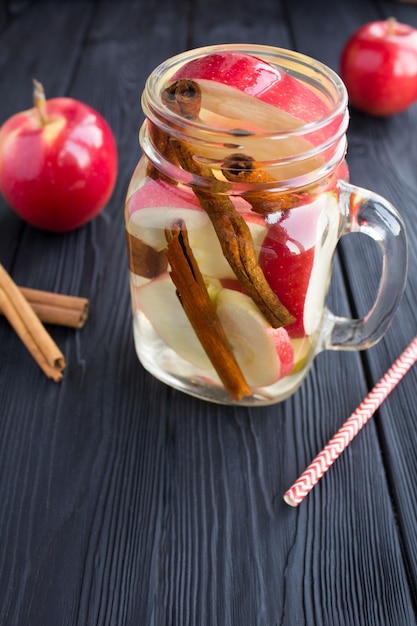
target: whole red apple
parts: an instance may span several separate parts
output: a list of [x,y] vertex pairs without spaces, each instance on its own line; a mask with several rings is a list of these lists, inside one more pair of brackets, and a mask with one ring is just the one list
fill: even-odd
[[340,75],[346,86],[351,105],[361,111],[376,116],[388,116],[403,111],[417,100],[417,30],[412,26],[400,23],[391,18],[384,21],[376,21],[364,25],[352,35],[343,48],[340,60]]
[[0,190],[6,201],[17,214],[32,225],[45,230],[64,233],[84,225],[102,210],[112,194],[116,182],[118,160],[116,142],[110,126],[98,112],[78,100],[63,97],[45,100],[41,84],[35,81],[34,108],[13,115],[0,127]]

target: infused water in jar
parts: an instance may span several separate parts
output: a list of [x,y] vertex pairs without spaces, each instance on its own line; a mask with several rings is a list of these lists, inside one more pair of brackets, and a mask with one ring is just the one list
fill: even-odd
[[[141,101],[145,119],[139,134],[143,155],[134,172],[126,195],[125,212],[135,348],[142,365],[157,378],[177,389],[206,400],[227,404],[260,405],[282,401],[296,390],[308,372],[315,355],[323,349],[360,349],[371,346],[383,335],[404,288],[406,259],[405,235],[400,216],[387,202],[349,184],[345,159],[348,118],[346,89],[337,74],[319,62],[291,51],[257,45],[227,45],[194,49],[163,62],[148,78]],[[341,235],[360,230],[377,240],[380,227],[386,229],[386,211],[395,221],[390,248],[390,276],[384,277],[371,316],[361,321],[337,318],[326,307],[334,254]],[[367,230],[363,228],[362,213],[366,213]],[[385,293],[390,289],[390,305]]]

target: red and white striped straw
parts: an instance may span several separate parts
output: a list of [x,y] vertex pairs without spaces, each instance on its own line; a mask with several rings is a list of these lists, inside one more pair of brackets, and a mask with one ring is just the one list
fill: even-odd
[[345,422],[338,431],[284,495],[284,501],[289,505],[294,507],[298,506],[347,447],[411,367],[417,361],[417,335],[358,407]]

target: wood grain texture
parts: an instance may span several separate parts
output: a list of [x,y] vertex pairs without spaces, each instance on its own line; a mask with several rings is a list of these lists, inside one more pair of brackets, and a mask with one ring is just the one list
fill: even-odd
[[[368,354],[370,379],[375,382],[417,333],[415,310],[417,305],[415,283],[416,253],[417,236],[415,215],[417,210],[417,155],[412,132],[404,132],[404,127],[414,129],[417,121],[417,109],[415,105],[401,114],[388,119],[378,125],[370,124],[365,117],[355,112],[355,136],[368,145],[369,161],[374,165],[366,164],[366,155],[360,150],[355,156],[356,169],[369,171],[370,184],[393,203],[401,213],[406,225],[409,239],[409,277],[404,297],[392,326],[384,341]],[[378,433],[392,499],[398,514],[399,533],[406,564],[414,589],[417,581],[417,569],[414,557],[417,549],[414,519],[417,515],[415,492],[415,459],[417,442],[415,425],[416,415],[414,398],[417,387],[416,373],[413,369],[393,395],[381,408],[377,421]],[[400,4],[394,8],[397,20],[417,26],[417,13],[415,7]],[[392,14],[392,5],[388,2],[381,2],[381,9],[385,18]]]
[[[393,3],[358,0],[281,2],[268,0],[212,3],[161,0],[155,3],[63,1],[29,1],[0,21],[0,87],[11,96],[0,103],[0,121],[26,105],[34,72],[53,95],[72,95],[99,109],[114,129],[120,156],[119,177],[113,197],[101,215],[84,228],[64,236],[44,233],[25,225],[0,200],[0,260],[20,284],[89,297],[91,304],[89,319],[83,330],[50,328],[69,365],[63,381],[58,387],[42,377],[4,320],[0,320],[0,620],[1,626],[300,626],[411,626],[416,623],[416,500],[415,371],[411,371],[371,422],[296,511],[283,503],[282,494],[351,413],[412,336],[416,305],[415,149],[411,131],[415,128],[415,108],[391,120],[374,120],[353,112],[349,134],[349,161],[353,181],[386,195],[401,210],[410,233],[410,280],[398,316],[384,341],[366,353],[327,353],[319,355],[298,393],[282,404],[257,410],[209,405],[168,388],[147,374],[137,361],[133,345],[122,209],[127,185],[139,155],[140,95],[147,75],[160,61],[191,46],[225,42],[256,42],[292,47],[322,60],[335,68],[343,39],[361,22],[387,13]],[[369,305],[380,270],[378,252],[361,241],[349,241],[337,255],[329,303],[336,312],[349,315]],[[417,19],[410,6],[400,5],[408,20]]]

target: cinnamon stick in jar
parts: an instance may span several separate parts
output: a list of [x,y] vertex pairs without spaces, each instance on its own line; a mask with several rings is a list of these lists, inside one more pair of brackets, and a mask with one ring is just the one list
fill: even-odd
[[[227,180],[231,182],[255,185],[269,183],[277,183],[277,181],[267,173],[258,167],[257,162],[249,155],[238,153],[234,153],[227,156],[224,160],[222,166],[222,174]],[[241,195],[251,206],[253,211],[259,214],[266,214],[278,211],[285,211],[299,205],[302,201],[306,194],[289,193],[277,191],[257,190],[243,191]]]
[[[166,87],[161,94],[161,100],[169,109],[185,119],[197,119],[200,111],[201,103],[201,90],[198,84],[194,81],[186,79],[180,79],[172,83]],[[178,165],[178,159],[174,148],[167,133],[162,130],[155,124],[148,123],[148,129],[150,137],[158,154],[163,155],[166,160],[173,164]],[[172,185],[176,185],[178,183],[157,169],[152,163],[148,163],[147,170],[147,174],[150,178],[166,180]]]
[[[254,244],[250,231],[244,219],[239,213],[228,196],[224,194],[217,194],[207,189],[196,186],[192,188],[201,205],[209,216],[217,235],[224,255],[238,279],[273,328],[277,328],[292,323],[294,319],[293,315],[286,309],[268,283],[258,262]],[[175,145],[180,163],[185,170],[212,181],[214,188],[222,183],[215,178],[212,169],[196,162],[191,148],[184,142],[176,141]]]
[[210,299],[205,283],[189,243],[186,225],[183,220],[179,219],[172,223],[170,229],[166,229],[165,233],[167,241],[167,254],[171,269],[170,273],[172,280],[176,287],[179,300],[201,344],[229,395],[233,400],[240,401],[244,397],[252,395],[252,391],[245,378],[237,362],[232,348]]
[[[249,229],[244,219],[235,208],[231,200],[223,191],[226,183],[217,179],[211,167],[198,161],[190,143],[172,137],[169,141],[170,150],[175,151],[178,164],[196,178],[203,178],[209,185],[202,187],[196,183],[191,185],[192,190],[209,217],[217,234],[223,253],[241,284],[272,326],[276,328],[290,324],[294,319],[293,315],[285,308],[271,288],[258,263],[254,243]],[[201,105],[201,89],[195,81],[188,80],[184,81],[179,80],[168,86],[164,91],[162,97],[164,103],[175,113],[193,121],[197,118]]]
[[170,110],[187,119],[196,120],[199,116],[201,105],[201,89],[197,82],[187,79],[179,79],[167,86],[163,91],[161,97],[162,101]]

